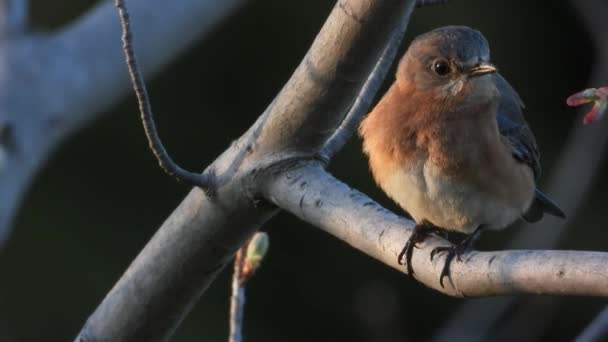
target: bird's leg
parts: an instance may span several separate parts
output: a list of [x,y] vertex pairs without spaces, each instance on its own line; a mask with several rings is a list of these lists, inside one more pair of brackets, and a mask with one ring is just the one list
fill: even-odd
[[415,225],[414,229],[411,236],[407,241],[402,250],[398,256],[398,261],[399,265],[404,265],[404,255],[405,257],[405,261],[407,265],[407,270],[409,275],[413,277],[414,273],[411,261],[414,249],[417,243],[423,242],[429,233],[436,233],[441,234],[441,230],[428,221],[424,220]]
[[473,233],[469,235],[463,240],[458,244],[453,245],[448,247],[438,247],[434,248],[430,255],[431,262],[436,255],[447,251],[446,259],[440,276],[440,285],[444,288],[443,282],[443,278],[447,276],[451,283],[450,270],[450,265],[454,257],[456,257],[458,262],[462,262],[462,255],[466,253],[472,246],[479,236],[484,226],[480,225]]

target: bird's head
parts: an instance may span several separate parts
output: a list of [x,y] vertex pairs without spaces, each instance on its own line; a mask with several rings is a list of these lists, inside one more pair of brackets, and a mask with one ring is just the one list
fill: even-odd
[[457,97],[465,101],[480,101],[489,100],[495,97],[497,93],[491,75],[497,71],[496,67],[490,63],[490,53],[488,43],[484,36],[478,31],[465,26],[446,26],[431,31],[421,35],[414,39],[401,61],[396,76],[398,85],[423,93],[433,94],[436,100],[446,100]]

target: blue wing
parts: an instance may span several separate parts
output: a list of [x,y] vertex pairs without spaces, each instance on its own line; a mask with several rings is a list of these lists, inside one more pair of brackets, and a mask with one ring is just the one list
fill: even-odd
[[[500,94],[500,99],[496,117],[500,134],[505,137],[511,146],[513,158],[529,166],[532,170],[536,180],[540,177],[541,171],[539,150],[534,136],[523,115],[522,109],[524,108],[523,102],[517,93],[503,77],[496,72],[493,77],[497,88]],[[535,191],[535,198],[531,206],[522,217],[531,223],[540,220],[545,212],[555,216],[565,218],[565,213],[545,195],[537,189]]]
[[511,144],[513,157],[519,161],[528,165],[534,172],[535,180],[540,177],[541,171],[538,147],[534,136],[523,116],[522,110],[524,106],[523,102],[517,93],[510,85],[500,74],[496,73],[494,76],[496,85],[500,95],[499,106],[497,112],[497,120],[499,131]]

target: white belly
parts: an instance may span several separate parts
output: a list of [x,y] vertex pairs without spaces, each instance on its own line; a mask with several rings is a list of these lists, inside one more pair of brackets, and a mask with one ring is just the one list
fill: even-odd
[[386,193],[409,213],[416,222],[427,220],[439,227],[449,230],[467,233],[471,233],[481,225],[485,225],[489,229],[499,230],[505,227],[518,219],[531,203],[532,195],[519,203],[504,203],[495,194],[487,193],[474,184],[468,184],[440,175],[436,167],[426,160],[420,160],[404,169],[390,171],[381,184]]

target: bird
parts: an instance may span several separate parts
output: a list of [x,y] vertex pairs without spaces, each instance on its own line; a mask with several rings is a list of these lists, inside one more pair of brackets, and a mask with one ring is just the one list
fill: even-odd
[[455,256],[459,263],[483,230],[502,230],[519,219],[536,223],[545,213],[565,219],[565,213],[535,186],[541,173],[538,147],[534,136],[523,115],[524,103],[514,89],[490,61],[489,43],[480,31],[464,26],[444,26],[419,35],[413,40],[398,64],[394,81],[376,105],[363,119],[358,129],[373,177],[379,187],[406,212],[412,217],[416,224],[412,233],[398,257],[399,264],[406,263],[408,274],[415,275],[411,262],[414,248],[430,234],[446,236],[448,232],[457,232],[465,235],[461,242],[448,247],[437,247],[430,254],[431,261],[438,254],[447,253],[439,280],[442,287],[444,277],[450,278],[450,265]]

